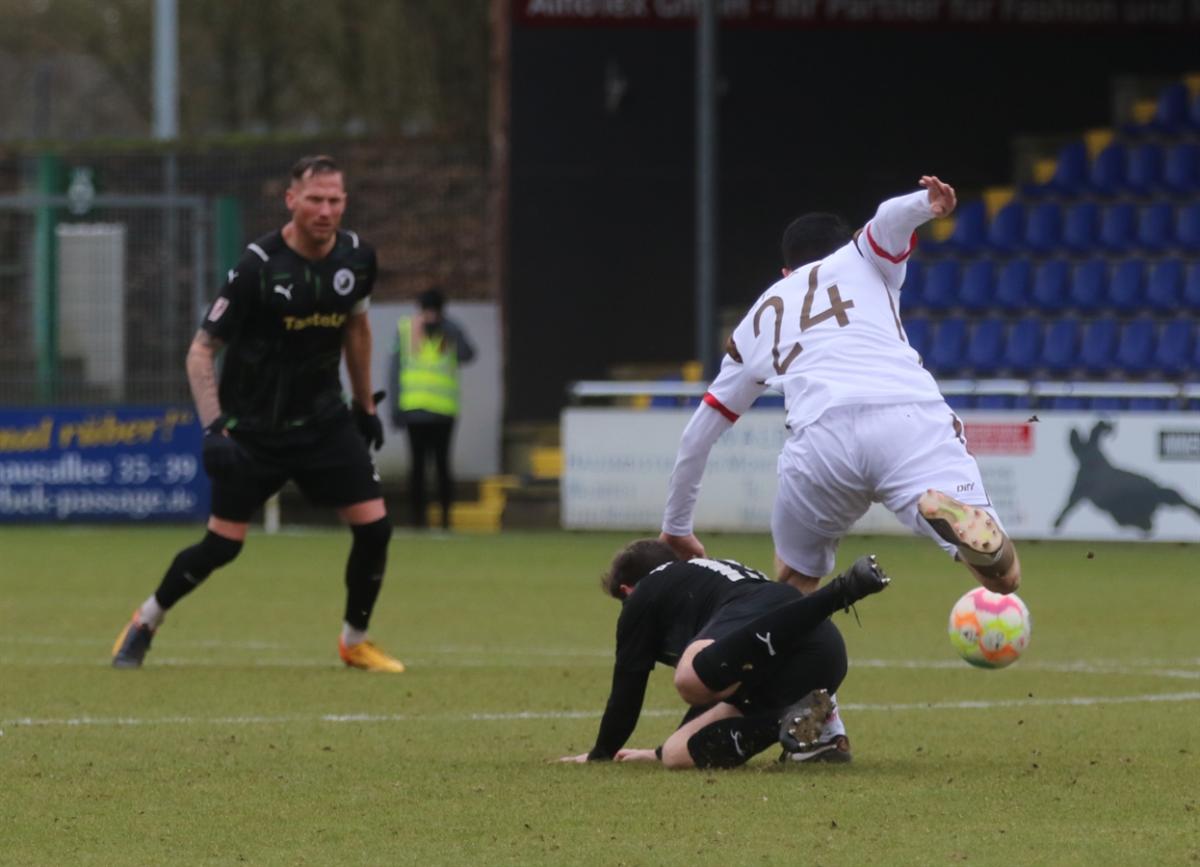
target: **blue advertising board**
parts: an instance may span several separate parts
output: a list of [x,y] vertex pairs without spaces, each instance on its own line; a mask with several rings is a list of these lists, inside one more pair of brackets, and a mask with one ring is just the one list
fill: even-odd
[[187,521],[205,519],[209,508],[209,483],[199,459],[203,434],[192,408],[172,406],[115,407],[0,409],[0,522]]

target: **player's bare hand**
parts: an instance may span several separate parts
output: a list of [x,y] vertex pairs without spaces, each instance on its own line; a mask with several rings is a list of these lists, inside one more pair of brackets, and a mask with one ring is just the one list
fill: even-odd
[[666,543],[682,559],[705,558],[705,549],[698,539],[693,533],[685,536],[677,536],[664,533],[660,535],[659,540]]
[[562,763],[588,763],[588,753],[584,753],[578,755],[561,757],[558,761]]
[[658,762],[658,757],[656,751],[652,749],[621,749],[616,754],[614,759],[618,762]]
[[921,176],[920,185],[928,191],[930,207],[936,217],[944,217],[952,213],[956,206],[956,195],[953,187],[943,182],[935,176]]

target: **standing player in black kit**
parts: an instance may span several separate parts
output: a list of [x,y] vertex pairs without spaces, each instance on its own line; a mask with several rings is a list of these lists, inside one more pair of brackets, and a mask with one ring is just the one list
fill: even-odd
[[[295,163],[285,201],[292,218],[284,227],[249,244],[205,318],[188,351],[186,366],[190,387],[204,431],[203,464],[212,481],[212,510],[203,539],[178,553],[155,592],[137,609],[113,646],[114,667],[139,668],[165,613],[217,569],[233,560],[241,550],[252,514],[291,478],[312,503],[334,508],[354,536],[345,572],[347,599],[338,652],[346,665],[371,671],[402,672],[405,666],[366,640],[366,628],[383,580],[391,528],[368,446],[382,447],[383,434],[370,381],[371,335],[367,311],[376,276],[376,254],[353,232],[338,229],[347,203],[342,173],[330,156],[309,156]],[[348,408],[340,380],[339,364],[344,356],[353,399]],[[224,350],[218,388],[216,358]]]

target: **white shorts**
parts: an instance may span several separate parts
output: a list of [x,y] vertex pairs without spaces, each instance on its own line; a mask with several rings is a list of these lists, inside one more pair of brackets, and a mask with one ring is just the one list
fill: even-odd
[[874,502],[881,502],[908,528],[933,539],[950,554],[956,554],[955,547],[941,539],[917,513],[917,500],[929,488],[940,490],[963,502],[983,507],[1000,524],[985,490],[976,461],[967,451],[961,422],[945,402],[835,407],[788,440],[778,460],[779,485],[772,518],[772,532],[776,551],[783,562],[801,574],[820,577],[832,572],[838,543]]

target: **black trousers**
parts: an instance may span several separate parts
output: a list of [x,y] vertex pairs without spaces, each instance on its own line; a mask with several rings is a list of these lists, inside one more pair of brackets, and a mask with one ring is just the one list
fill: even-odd
[[442,510],[442,527],[449,529],[451,505],[453,500],[453,482],[450,469],[449,454],[454,423],[453,417],[446,420],[410,422],[407,426],[411,455],[410,496],[410,507],[413,525],[417,527],[428,527],[428,502],[426,484],[426,469],[429,459],[433,459],[437,477],[439,500]]

